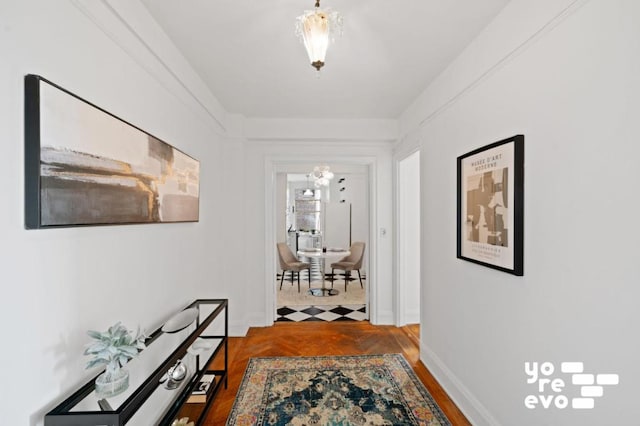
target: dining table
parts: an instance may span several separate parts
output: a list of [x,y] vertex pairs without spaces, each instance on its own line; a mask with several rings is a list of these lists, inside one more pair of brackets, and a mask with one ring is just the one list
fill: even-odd
[[308,294],[319,297],[332,296],[339,294],[338,290],[331,288],[326,288],[325,283],[325,263],[327,259],[340,258],[350,255],[350,251],[342,248],[328,248],[324,249],[316,248],[309,248],[305,249],[301,249],[297,251],[298,256],[313,259],[317,259],[320,261],[320,265],[322,277],[322,283],[321,288],[312,288],[308,290]]

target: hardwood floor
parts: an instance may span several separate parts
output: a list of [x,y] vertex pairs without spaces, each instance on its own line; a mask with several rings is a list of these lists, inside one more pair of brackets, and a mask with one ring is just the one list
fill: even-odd
[[[361,354],[402,353],[453,425],[471,425],[446,394],[419,359],[419,347],[417,341],[419,334],[418,325],[399,328],[392,326],[374,326],[366,321],[359,322],[318,322],[276,323],[273,327],[251,328],[246,337],[229,339],[229,374],[228,389],[222,388],[216,397],[204,424],[208,426],[224,425],[230,412],[248,362],[251,357],[286,356],[355,355]],[[212,362],[219,365],[221,359],[217,359]]]

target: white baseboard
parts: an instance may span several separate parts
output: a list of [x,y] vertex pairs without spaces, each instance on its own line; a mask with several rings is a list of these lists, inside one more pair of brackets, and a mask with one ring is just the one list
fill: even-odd
[[393,325],[395,324],[393,311],[389,310],[387,311],[379,311],[377,314],[375,319],[371,318],[370,320],[373,325]]
[[249,327],[245,326],[247,325],[244,325],[240,326],[230,326],[229,329],[229,336],[232,337],[245,337],[247,334]]
[[476,426],[501,426],[499,422],[493,417],[488,409],[482,405],[478,399],[472,394],[446,365],[433,351],[421,342],[420,345],[420,359],[445,391],[472,424]]
[[412,311],[405,312],[404,318],[405,320],[405,324],[419,324],[420,322],[420,311],[418,310],[410,310]]
[[229,337],[245,337],[249,329],[249,324],[245,321],[230,321],[229,328]]

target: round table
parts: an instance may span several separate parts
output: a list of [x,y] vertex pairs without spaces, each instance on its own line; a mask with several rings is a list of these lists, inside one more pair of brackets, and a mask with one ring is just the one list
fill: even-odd
[[350,255],[350,251],[342,249],[327,249],[325,252],[320,249],[302,249],[297,252],[298,255],[304,257],[318,259],[320,260],[322,276],[322,284],[321,288],[313,288],[308,291],[309,295],[321,297],[326,296],[331,296],[339,294],[338,290],[326,288],[325,285],[325,261],[329,258],[341,258]]

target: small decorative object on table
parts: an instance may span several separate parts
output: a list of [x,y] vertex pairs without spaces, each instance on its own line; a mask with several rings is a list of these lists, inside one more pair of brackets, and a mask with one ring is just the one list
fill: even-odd
[[161,383],[164,383],[165,388],[171,390],[176,389],[185,378],[187,374],[188,370],[187,366],[179,359],[167,372],[160,380]]
[[189,348],[187,351],[189,354],[196,355],[204,354],[205,352],[209,350],[213,347],[215,343],[211,341],[205,340],[207,339],[197,338],[193,344]]
[[201,379],[192,392],[191,396],[188,398],[187,403],[205,403],[207,400],[210,391],[212,391],[215,385],[215,374],[205,374]]
[[178,313],[171,318],[163,325],[162,330],[167,333],[174,333],[182,330],[187,327],[195,321],[199,314],[199,310],[196,308],[190,308],[182,311]]
[[113,409],[109,403],[106,399],[102,399],[98,400],[98,405],[101,411],[113,411]]
[[144,343],[146,336],[138,329],[134,337],[119,321],[105,332],[99,332],[90,330],[86,333],[95,340],[86,347],[84,354],[94,356],[87,364],[86,369],[99,365],[106,364],[105,372],[96,378],[95,389],[98,397],[103,398],[115,396],[126,390],[129,385],[129,372],[122,367],[131,359],[137,356],[139,352],[146,347]]
[[194,426],[194,422],[192,421],[187,417],[184,417],[173,421],[171,425],[172,426]]

